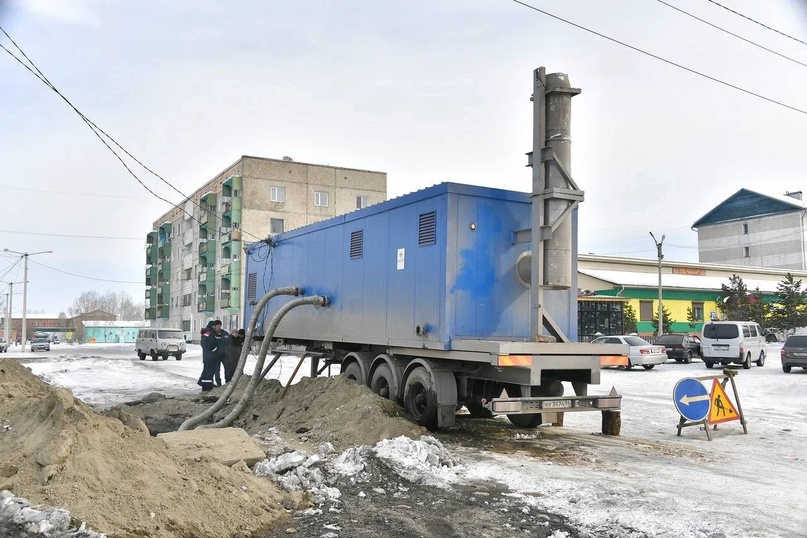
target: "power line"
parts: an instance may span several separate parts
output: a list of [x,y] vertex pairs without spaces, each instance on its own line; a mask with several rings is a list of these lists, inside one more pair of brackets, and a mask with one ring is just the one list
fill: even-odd
[[807,115],[807,110],[802,109],[765,96],[685,66],[616,39],[555,15],[519,0],[512,0],[516,3],[552,18],[565,23],[592,34],[618,44],[635,51],[663,62],[722,85],[780,106],[802,114]]
[[20,231],[12,230],[0,230],[0,232],[17,234],[41,236],[63,237],[70,238],[86,238],[93,239],[116,240],[128,240],[143,241],[143,238],[127,237],[101,236],[88,235],[68,234],[45,233]]
[[734,14],[752,22],[778,34],[803,44],[807,45],[807,42],[795,37],[778,30],[741,13],[719,3],[714,0],[706,0],[711,3],[720,7]]
[[663,0],[656,0],[660,3],[666,6],[692,18],[743,41],[764,50],[807,68],[807,64],[771,49],[757,43],[714,24],[668,3]]
[[54,271],[76,277],[90,280],[106,282],[128,284],[142,284],[142,281],[124,281],[92,277],[69,272],[49,266],[37,261],[32,259],[28,261],[36,264]]
[[[74,106],[49,80],[4,29],[0,25],[0,30],[11,42],[31,66],[26,64],[0,43],[0,47],[4,50],[18,62],[65,101],[79,116],[88,126],[98,138],[115,156],[134,179],[153,196],[180,210],[201,225],[201,221],[183,208],[184,201],[176,204],[158,195],[147,186],[140,179],[130,168],[116,151],[103,139],[99,133],[103,134],[110,141],[144,169],[159,179],[198,208],[209,213],[210,212],[181,191],[134,156],[111,136],[93,122]],[[263,239],[242,229],[243,234],[252,236],[259,241]],[[223,220],[215,213],[211,213],[214,220],[219,222]]]
[[4,186],[0,186],[0,189],[42,193],[79,196],[84,197],[104,197],[109,198],[150,200],[150,197],[117,195],[92,193],[86,193],[63,191],[57,191],[46,189],[38,189]]

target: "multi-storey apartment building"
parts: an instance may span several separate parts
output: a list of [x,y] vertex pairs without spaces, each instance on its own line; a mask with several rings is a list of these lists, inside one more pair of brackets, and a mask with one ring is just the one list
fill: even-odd
[[221,319],[226,330],[244,327],[242,303],[246,281],[242,260],[245,244],[386,200],[387,193],[386,173],[295,162],[286,156],[282,160],[243,156],[188,197],[184,202],[157,219],[146,238],[145,317],[158,327],[181,328],[189,341],[198,341],[200,329],[212,319]]
[[692,228],[697,230],[698,238],[699,262],[716,263],[743,266],[807,271],[807,208],[804,204],[801,191],[789,192],[783,195],[764,194],[743,188],[722,202],[693,224]]

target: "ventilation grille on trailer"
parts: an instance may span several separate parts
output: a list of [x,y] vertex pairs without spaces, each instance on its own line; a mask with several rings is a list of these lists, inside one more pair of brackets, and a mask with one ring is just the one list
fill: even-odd
[[249,273],[247,281],[247,296],[248,300],[255,300],[256,296],[257,280],[257,273]]
[[363,253],[363,230],[352,231],[350,237],[350,259],[358,259],[362,257]]
[[436,242],[436,212],[432,212],[419,215],[419,223],[418,246],[434,245]]

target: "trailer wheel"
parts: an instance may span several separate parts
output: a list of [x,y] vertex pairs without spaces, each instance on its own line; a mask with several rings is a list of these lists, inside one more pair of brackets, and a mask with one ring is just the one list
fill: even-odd
[[373,392],[384,398],[391,400],[396,401],[398,397],[397,391],[395,387],[394,380],[392,372],[387,364],[382,364],[377,367],[372,376],[370,387]]
[[404,408],[411,416],[417,424],[424,426],[432,430],[437,430],[437,412],[438,408],[436,390],[435,392],[434,381],[429,373],[424,367],[417,367],[410,373],[405,382],[404,397]]
[[342,373],[347,379],[352,380],[362,385],[366,384],[363,378],[361,367],[356,362],[352,362],[346,367]]
[[[507,417],[510,422],[517,428],[534,428],[541,425],[543,421],[542,414],[538,413],[536,414],[508,414]],[[517,386],[513,386],[510,390],[511,394],[516,394],[521,395],[521,389]],[[540,392],[537,386],[531,389],[531,396],[540,396]]]

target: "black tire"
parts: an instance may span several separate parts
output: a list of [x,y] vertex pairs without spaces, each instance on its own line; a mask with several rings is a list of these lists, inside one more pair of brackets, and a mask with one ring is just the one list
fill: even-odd
[[361,368],[357,362],[351,362],[342,372],[342,374],[349,379],[363,385],[366,384],[364,377],[362,373]]
[[691,351],[687,351],[687,352],[684,358],[684,363],[689,364],[692,362],[692,355]]
[[[539,414],[508,414],[507,417],[510,422],[517,428],[534,428],[540,426],[543,422],[542,414],[538,413]],[[509,393],[521,396],[521,392],[520,387],[516,386],[510,388]],[[539,396],[538,391],[538,387],[534,387],[531,391],[531,396]]]
[[713,368],[714,364],[713,362],[709,361],[704,361],[706,368],[711,369]]
[[757,359],[756,364],[759,368],[760,367],[764,366],[765,362],[765,352],[763,349],[760,353],[758,360]]
[[424,426],[431,430],[437,430],[437,411],[438,409],[437,398],[434,382],[429,372],[423,367],[417,367],[411,371],[405,382],[404,395],[403,399],[404,407],[407,412],[417,424]]
[[182,353],[178,353],[180,354],[175,355],[175,359],[178,361],[181,361],[182,359]]
[[749,351],[746,355],[744,362],[742,364],[743,369],[750,369],[751,367],[751,355]]
[[655,365],[651,365],[653,364],[649,365],[642,365],[644,369],[648,370],[652,370],[653,369]]
[[372,376],[370,387],[372,391],[382,397],[397,402],[398,396],[391,370],[388,364],[382,364],[377,367]]
[[790,373],[791,371],[791,366],[783,363],[782,365],[782,369],[784,373]]
[[152,351],[150,354],[151,360],[153,361],[157,361],[159,357],[156,352]]
[[142,352],[138,352],[137,354],[140,361],[145,360],[146,356],[146,354]]
[[162,360],[168,360],[169,355],[168,354],[164,354],[161,356]]
[[492,412],[483,406],[481,402],[482,397],[479,395],[473,395],[466,403],[465,405],[469,413],[472,418],[492,418],[493,416]]

